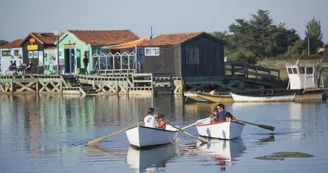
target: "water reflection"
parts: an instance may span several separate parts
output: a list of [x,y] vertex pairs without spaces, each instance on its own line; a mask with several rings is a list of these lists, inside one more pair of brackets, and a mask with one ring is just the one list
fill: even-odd
[[176,156],[178,152],[178,149],[176,144],[167,144],[169,145],[165,145],[147,149],[137,149],[130,146],[128,152],[126,156],[126,162],[130,168],[136,169],[139,172],[153,172],[157,170],[158,168],[162,167],[166,167],[166,162],[170,159]]
[[200,145],[198,148],[199,152],[200,152],[209,156],[214,159],[217,163],[219,166],[231,165],[234,160],[239,157],[240,157],[245,148],[242,138],[238,138],[234,140],[227,140],[211,139],[210,138],[208,143],[204,145]]
[[[232,164],[234,170],[240,169],[242,173],[244,166],[261,166],[252,158],[278,151],[305,151],[316,156],[306,171],[312,169],[316,172],[322,172],[327,169],[319,165],[325,165],[327,153],[326,146],[327,141],[328,121],[327,113],[328,109],[327,103],[273,103],[267,104],[235,103],[231,105],[226,105],[227,110],[240,119],[251,122],[276,126],[274,136],[269,132],[256,126],[246,125],[242,135],[242,139],[235,141],[210,140],[210,143],[195,148],[195,140],[182,133],[179,134],[179,148],[177,154],[175,149],[162,148],[146,151],[139,151],[129,147],[129,144],[124,133],[119,134],[98,143],[101,149],[86,147],[86,143],[90,140],[113,133],[131,125],[143,119],[148,108],[153,106],[157,112],[163,112],[166,116],[168,122],[182,127],[193,123],[198,119],[209,115],[216,104],[199,103],[185,104],[183,98],[178,96],[166,96],[162,95],[154,97],[146,96],[115,96],[77,97],[54,95],[37,96],[33,95],[0,95],[0,172],[46,172],[82,172],[90,172],[95,171],[104,172],[123,172],[140,171],[192,172],[201,169],[207,172],[212,172],[218,169],[225,170],[226,166]],[[196,127],[191,127],[186,130],[193,134],[197,134]],[[303,163],[294,162],[296,167],[302,167]],[[245,144],[248,152],[243,152]],[[192,147],[185,147],[192,142]]]

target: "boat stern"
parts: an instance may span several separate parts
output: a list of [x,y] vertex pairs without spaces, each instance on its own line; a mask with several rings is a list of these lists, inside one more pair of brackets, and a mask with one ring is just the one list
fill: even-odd
[[131,129],[130,129],[125,132],[127,137],[130,144],[136,147],[140,148],[139,132],[139,130],[140,132],[139,127],[135,127]]

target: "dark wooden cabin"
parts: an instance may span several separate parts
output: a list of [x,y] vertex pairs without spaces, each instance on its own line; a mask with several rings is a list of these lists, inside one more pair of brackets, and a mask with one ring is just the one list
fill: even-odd
[[194,32],[192,33],[163,34],[142,44],[144,55],[143,72],[148,73],[168,73],[175,77],[196,77],[219,76],[225,76],[224,53],[224,45],[222,41],[204,32]]
[[23,55],[23,63],[27,65],[31,59],[33,64],[32,68],[31,73],[34,73],[43,74],[44,68],[43,70],[44,64],[44,49],[55,47],[54,43],[56,42],[56,38],[58,38],[52,33],[31,33],[21,42],[20,46],[22,47]]

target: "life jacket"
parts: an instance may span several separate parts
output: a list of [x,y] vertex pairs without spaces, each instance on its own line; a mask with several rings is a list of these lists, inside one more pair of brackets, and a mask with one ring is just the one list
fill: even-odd
[[[165,129],[166,128],[166,124],[165,121],[161,120],[158,122],[158,127],[158,128]],[[161,125],[161,121],[162,122],[165,124],[160,127],[159,126]]]

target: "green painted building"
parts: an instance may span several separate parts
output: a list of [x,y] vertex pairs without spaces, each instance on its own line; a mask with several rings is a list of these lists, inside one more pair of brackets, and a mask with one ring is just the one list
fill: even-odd
[[[61,35],[59,39],[59,62],[61,71],[61,74],[75,74],[84,73],[85,69],[83,62],[83,59],[86,55],[89,59],[89,63],[87,69],[89,72],[92,71],[97,61],[96,59],[92,58],[92,55],[101,53],[101,47],[104,46],[120,44],[132,41],[139,39],[139,37],[129,30],[68,30]],[[55,49],[49,49],[45,51],[47,55],[45,59],[45,64],[50,66],[49,71],[57,69],[57,61],[56,59],[57,51],[56,47]]]

